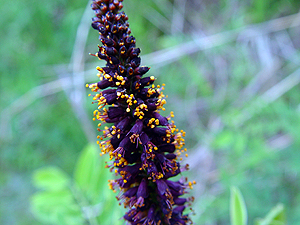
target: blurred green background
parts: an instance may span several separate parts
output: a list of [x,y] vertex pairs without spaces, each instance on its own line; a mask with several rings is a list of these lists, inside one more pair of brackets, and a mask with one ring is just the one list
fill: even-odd
[[[166,114],[174,110],[177,126],[187,132],[186,143],[190,156],[186,160],[191,169],[183,174],[198,182],[192,193],[196,198],[193,208],[195,212],[193,219],[195,224],[220,225],[229,224],[229,203],[230,187],[234,185],[240,188],[246,202],[250,224],[258,217],[263,217],[278,202],[285,204],[288,224],[300,224],[300,150],[300,28],[299,0],[145,0],[124,0],[124,10],[128,14],[131,29],[137,40],[137,46],[142,49],[142,64],[152,66],[149,74],[158,77],[157,83],[166,83],[165,93],[169,96]],[[96,124],[92,120],[93,107],[84,83],[97,81],[95,66],[104,64],[88,54],[97,52],[98,34],[90,26],[91,11],[88,6],[90,2],[81,0],[23,1],[2,1],[0,8],[0,50],[1,54],[0,75],[0,224],[122,224],[121,216],[124,211],[118,204],[112,192],[108,190],[107,181],[110,177],[109,171],[103,170],[105,158],[98,157],[99,150],[88,144],[96,141]],[[113,222],[108,217],[118,219]]]

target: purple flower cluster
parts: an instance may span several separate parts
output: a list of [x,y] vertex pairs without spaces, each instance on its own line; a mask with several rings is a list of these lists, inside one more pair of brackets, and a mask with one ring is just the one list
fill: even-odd
[[[182,167],[178,161],[179,156],[187,150],[183,149],[185,133],[176,128],[174,121],[170,121],[173,113],[167,117],[161,116],[160,111],[165,109],[166,97],[163,93],[163,86],[153,84],[156,79],[152,76],[148,77],[144,76],[150,68],[140,66],[141,60],[139,56],[141,50],[136,47],[136,42],[130,31],[127,14],[119,11],[123,8],[122,0],[93,0],[91,6],[96,15],[92,20],[92,27],[99,31],[102,46],[99,46],[99,51],[94,55],[107,62],[104,68],[97,67],[99,82],[86,85],[94,92],[93,99],[97,106],[93,119],[99,121],[98,130],[103,133],[98,136],[98,143],[103,154],[108,153],[113,163],[106,166],[116,173],[118,179],[108,181],[110,186],[114,191],[121,190],[117,198],[129,210],[123,218],[131,224],[153,224],[161,225],[170,224],[190,224],[191,220],[187,214],[183,214],[184,210],[194,198],[185,198],[181,197],[196,182],[187,182],[185,178],[178,181],[172,181],[168,178],[176,176],[189,166]],[[101,130],[102,124],[111,124]]]

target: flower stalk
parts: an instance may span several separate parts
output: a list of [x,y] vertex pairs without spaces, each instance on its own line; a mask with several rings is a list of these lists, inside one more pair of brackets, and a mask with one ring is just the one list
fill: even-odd
[[[169,180],[188,168],[188,165],[182,167],[180,163],[181,155],[185,154],[184,141],[185,132],[179,130],[171,119],[175,115],[171,112],[167,118],[160,114],[161,110],[165,112],[166,97],[163,93],[164,85],[154,85],[155,77],[146,75],[150,68],[145,66],[141,66],[140,49],[136,47],[136,40],[131,34],[127,16],[121,9],[123,0],[93,0],[91,6],[96,15],[92,20],[92,27],[99,32],[102,45],[98,46],[99,50],[94,56],[106,61],[106,67],[97,67],[99,82],[86,85],[93,91],[93,103],[97,104],[93,120],[98,121],[98,131],[102,133],[98,137],[97,143],[100,147],[102,154],[109,154],[112,163],[105,166],[115,173],[117,178],[109,181],[109,186],[115,192],[120,191],[117,198],[124,207],[129,209],[123,218],[130,224],[155,224],[159,225],[174,224],[192,224],[188,214],[184,214],[185,209],[194,199],[182,197],[196,182],[187,182],[186,178],[182,178],[178,181]],[[103,125],[107,125],[102,130]]]

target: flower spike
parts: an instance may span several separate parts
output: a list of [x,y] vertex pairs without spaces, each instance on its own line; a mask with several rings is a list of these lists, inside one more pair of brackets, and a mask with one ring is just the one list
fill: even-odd
[[[183,149],[185,133],[177,129],[173,121],[169,122],[173,114],[169,117],[165,117],[160,114],[160,110],[165,110],[166,98],[162,91],[165,87],[158,85],[154,86],[155,76],[145,76],[150,68],[145,66],[141,66],[140,50],[136,45],[135,39],[131,34],[127,15],[122,11],[123,5],[123,0],[93,0],[91,7],[95,11],[95,16],[92,20],[92,27],[99,32],[102,45],[94,56],[106,61],[106,66],[102,68],[97,67],[99,80],[98,82],[87,85],[94,93],[92,102],[97,104],[97,108],[94,112],[94,120],[99,122],[97,130],[103,134],[98,136],[98,141],[102,154],[108,154],[113,163],[107,166],[114,172],[117,178],[109,181],[109,187],[115,191],[121,190],[117,198],[129,210],[123,217],[129,224],[140,225],[156,225],[179,224],[184,225],[193,223],[188,214],[184,214],[185,209],[193,199],[181,197],[192,187],[184,178],[177,181],[170,181],[169,178],[176,176],[189,166],[181,167],[177,157],[186,150]],[[99,129],[104,124],[108,124],[105,128]]]

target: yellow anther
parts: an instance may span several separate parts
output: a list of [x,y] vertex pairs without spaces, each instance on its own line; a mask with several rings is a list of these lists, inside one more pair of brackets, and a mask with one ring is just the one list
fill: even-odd
[[156,126],[157,125],[159,125],[159,120],[157,118],[155,121]]

